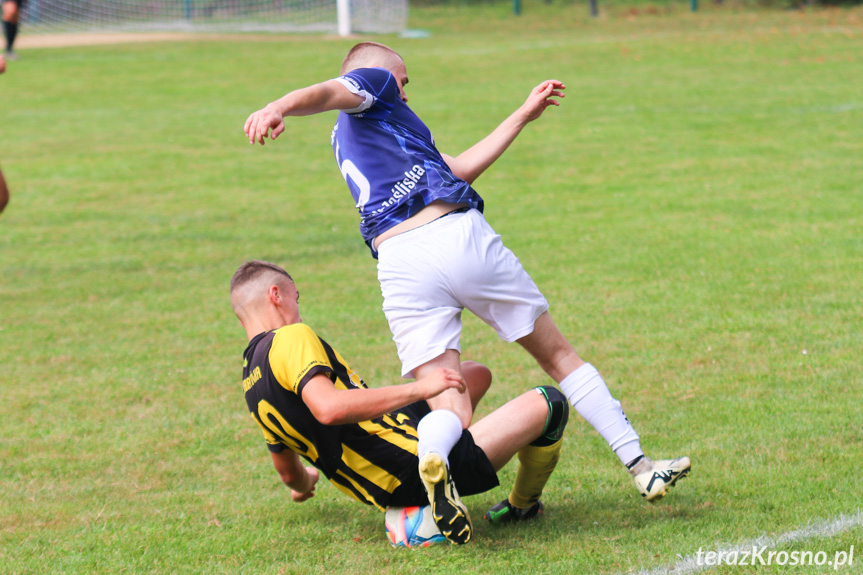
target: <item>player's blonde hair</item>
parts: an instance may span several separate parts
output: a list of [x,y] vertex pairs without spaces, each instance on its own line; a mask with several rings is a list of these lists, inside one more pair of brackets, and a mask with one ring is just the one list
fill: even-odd
[[230,300],[234,311],[243,326],[259,310],[266,300],[266,296],[271,286],[277,286],[286,293],[295,293],[298,302],[299,293],[291,277],[284,269],[277,265],[269,262],[259,260],[255,260],[244,263],[234,274],[230,283]]
[[243,286],[259,279],[270,278],[274,281],[280,283],[286,279],[293,284],[293,279],[284,269],[277,265],[272,263],[260,260],[253,260],[245,263],[237,269],[232,278],[230,284],[230,291],[232,294],[238,289]]
[[343,61],[340,72],[342,75],[359,68],[374,67],[381,67],[391,70],[394,66],[404,63],[403,59],[397,52],[385,45],[375,42],[363,42],[356,45],[348,52]]

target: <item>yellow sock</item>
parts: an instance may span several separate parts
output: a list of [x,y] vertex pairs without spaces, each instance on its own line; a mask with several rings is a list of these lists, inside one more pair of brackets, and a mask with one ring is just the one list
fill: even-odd
[[508,501],[515,507],[524,509],[532,506],[538,501],[546,484],[560,457],[562,439],[551,445],[541,447],[529,445],[518,452],[519,463],[515,482]]

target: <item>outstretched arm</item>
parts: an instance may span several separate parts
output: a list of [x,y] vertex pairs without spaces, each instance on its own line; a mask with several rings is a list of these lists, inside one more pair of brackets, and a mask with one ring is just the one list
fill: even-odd
[[471,184],[492,164],[501,156],[527,124],[540,117],[549,105],[559,106],[559,102],[555,99],[564,97],[565,84],[556,80],[546,80],[533,89],[525,103],[506,119],[488,136],[458,156],[453,157],[443,154],[445,161],[456,176]]
[[363,101],[363,97],[354,94],[338,81],[334,80],[324,82],[293,91],[249,116],[244,125],[244,131],[252,146],[257,140],[262,146],[271,129],[270,139],[276,139],[285,129],[283,118],[289,116],[306,116],[333,110],[350,110],[359,106]]
[[413,382],[381,388],[337,390],[327,376],[321,374],[314,376],[305,386],[302,393],[303,400],[317,420],[325,425],[335,425],[355,423],[372,419],[409,404],[434,397],[448,389],[457,389],[463,393],[466,389],[464,380],[460,374],[453,370],[440,368],[436,370],[426,377]]

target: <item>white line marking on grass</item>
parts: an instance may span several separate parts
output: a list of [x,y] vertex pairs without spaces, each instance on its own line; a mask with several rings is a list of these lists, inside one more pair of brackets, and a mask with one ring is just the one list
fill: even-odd
[[[859,510],[854,515],[841,515],[836,518],[806,526],[802,528],[776,536],[762,536],[734,545],[720,544],[708,551],[721,552],[725,554],[737,552],[741,553],[752,550],[754,547],[771,549],[791,543],[816,538],[832,538],[853,528],[863,526],[863,511]],[[708,570],[719,565],[708,565],[703,562],[699,563],[698,558],[694,555],[687,555],[673,565],[650,570],[639,571],[638,575],[680,575],[700,572]]]

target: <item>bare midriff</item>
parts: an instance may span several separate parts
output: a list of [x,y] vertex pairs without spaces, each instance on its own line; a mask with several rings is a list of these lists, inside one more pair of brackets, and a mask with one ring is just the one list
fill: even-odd
[[375,238],[374,243],[375,250],[387,239],[429,223],[455,210],[468,207],[468,203],[459,203],[457,204],[447,203],[441,200],[436,200],[411,217],[384,232]]

